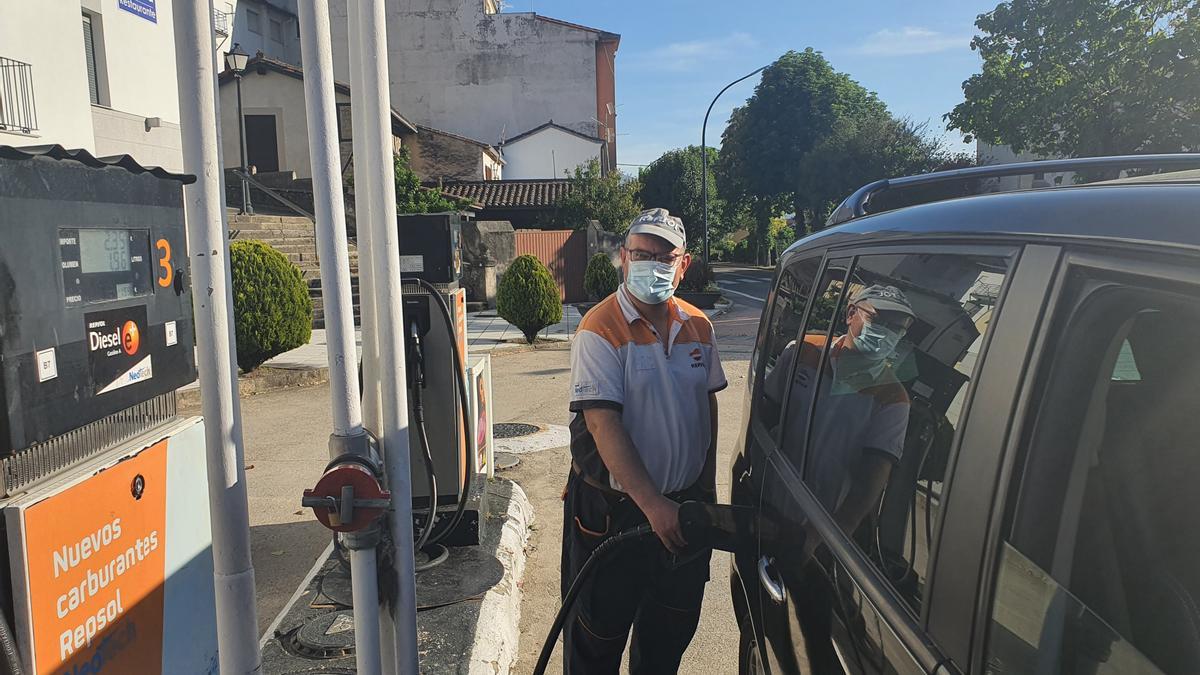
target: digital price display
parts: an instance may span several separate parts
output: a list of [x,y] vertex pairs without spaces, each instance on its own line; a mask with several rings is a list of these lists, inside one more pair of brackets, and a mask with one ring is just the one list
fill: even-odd
[[69,306],[140,297],[151,291],[150,233],[147,229],[79,228],[59,228],[59,243],[65,304]]

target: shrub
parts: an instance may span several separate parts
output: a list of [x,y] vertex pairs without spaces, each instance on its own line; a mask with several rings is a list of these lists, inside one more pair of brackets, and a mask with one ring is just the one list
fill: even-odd
[[518,257],[512,262],[500,280],[497,295],[497,309],[499,316],[522,331],[528,343],[533,343],[539,330],[562,321],[562,308],[560,294],[548,270],[536,257],[527,254]]
[[311,337],[313,310],[307,287],[298,268],[282,254],[262,241],[231,241],[230,256],[233,290],[235,330],[238,363],[243,372],[250,372],[272,357],[306,344]]
[[687,292],[701,292],[713,290],[717,290],[714,274],[711,267],[701,260],[695,260],[689,267],[680,283],[679,290]]
[[609,256],[603,253],[597,253],[589,260],[584,277],[584,287],[590,299],[594,301],[599,301],[616,291],[620,283],[620,274],[617,268],[613,265]]

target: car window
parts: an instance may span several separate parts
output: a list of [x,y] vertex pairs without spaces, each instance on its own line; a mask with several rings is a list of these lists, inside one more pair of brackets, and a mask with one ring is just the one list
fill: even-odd
[[[934,532],[940,515],[943,483],[966,392],[1009,263],[1006,258],[963,254],[861,255],[850,274],[843,294],[840,281],[827,279],[797,352],[782,449],[800,467],[807,486],[913,610],[919,614]],[[815,399],[811,417],[792,413]]]
[[[784,268],[774,291],[769,325],[759,358],[762,370],[759,382],[772,383],[781,377],[775,373],[779,365],[780,355],[788,344],[797,338],[814,280],[820,267],[821,256],[796,261]],[[761,395],[755,402],[752,416],[767,429],[773,431],[777,428],[782,410],[783,390],[770,384],[764,384]]]
[[1200,673],[1200,541],[1195,524],[1200,521],[1200,455],[1195,448],[1200,433],[1200,362],[1194,348],[1200,329],[1200,305],[1192,298],[1151,287],[1118,286],[1082,279],[1069,294],[1081,298],[1076,313],[1057,322],[1051,330],[1063,333],[1036,394],[1035,422],[1013,485],[1011,525],[997,572],[987,654],[990,672],[1143,672]]

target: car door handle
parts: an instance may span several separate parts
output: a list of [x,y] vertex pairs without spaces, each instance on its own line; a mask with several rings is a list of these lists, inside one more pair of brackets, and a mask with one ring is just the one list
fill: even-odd
[[766,556],[760,556],[758,563],[758,576],[761,584],[772,601],[778,604],[782,604],[786,602],[786,591],[784,585],[775,576],[773,572],[774,564],[774,559]]

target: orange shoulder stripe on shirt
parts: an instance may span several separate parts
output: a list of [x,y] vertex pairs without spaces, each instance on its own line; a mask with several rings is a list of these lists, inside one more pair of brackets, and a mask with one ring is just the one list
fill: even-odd
[[614,293],[596,305],[583,316],[579,326],[579,331],[591,332],[604,338],[612,347],[617,348],[630,343],[639,345],[654,344],[658,340],[649,329],[641,322],[631,324],[627,321]]

